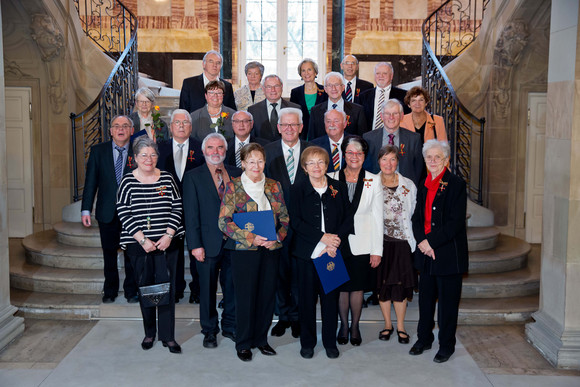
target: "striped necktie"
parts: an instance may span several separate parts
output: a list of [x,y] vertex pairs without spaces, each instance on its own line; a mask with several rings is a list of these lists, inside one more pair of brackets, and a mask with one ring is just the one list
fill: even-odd
[[124,164],[123,161],[123,153],[125,149],[121,147],[115,145],[115,149],[117,150],[118,154],[115,164],[115,170],[116,180],[119,186],[123,175]]
[[351,102],[353,101],[352,96],[352,91],[351,87],[352,83],[350,80],[347,84],[346,91],[345,90],[346,101]]
[[245,144],[244,142],[240,142],[237,150],[235,154],[236,165],[239,169],[240,168],[242,167],[241,162],[241,150],[244,146]]
[[375,129],[379,129],[383,128],[384,124],[381,115],[382,110],[385,100],[385,90],[381,89],[379,96],[379,99],[376,112],[375,125]]
[[332,156],[332,160],[333,166],[334,171],[338,171],[340,168],[340,157],[338,149],[339,144],[338,143],[334,143],[334,145],[331,156]]
[[292,185],[294,183],[295,175],[295,159],[293,153],[294,150],[291,148],[288,149],[289,154],[286,161],[286,165],[290,182],[291,182]]

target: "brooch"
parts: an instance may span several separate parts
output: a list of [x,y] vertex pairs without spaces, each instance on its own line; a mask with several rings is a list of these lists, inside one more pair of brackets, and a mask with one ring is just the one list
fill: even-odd
[[373,180],[374,179],[369,179],[363,178],[364,184],[366,188],[370,188],[371,187],[371,183]]
[[338,191],[334,189],[332,185],[330,185],[329,188],[331,192],[331,195],[334,199],[335,197],[338,192]]
[[402,186],[402,190],[403,190],[402,194],[405,196],[411,191],[403,185]]
[[127,159],[127,165],[129,168],[133,168],[132,158],[133,160],[132,156],[128,156]]
[[360,88],[356,88],[356,91],[355,96],[358,97],[360,93]]
[[159,192],[157,193],[161,196],[164,196],[165,194],[164,190],[168,189],[167,188],[167,186],[163,186],[159,187],[156,187],[155,190]]
[[195,160],[194,156],[193,158],[194,152],[195,151],[191,150],[190,149],[189,154],[188,160],[191,162],[195,161]]
[[349,126],[350,124],[350,115],[346,115],[346,126]]
[[405,145],[406,144],[400,144],[400,153],[403,157],[404,156],[406,152],[404,151]]
[[442,192],[446,189],[446,187],[448,184],[448,182],[442,181],[440,181],[440,185],[439,189],[441,193]]

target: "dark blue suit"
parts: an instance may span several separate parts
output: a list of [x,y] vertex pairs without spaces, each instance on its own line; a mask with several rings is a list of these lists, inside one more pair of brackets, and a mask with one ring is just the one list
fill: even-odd
[[[304,90],[306,86],[302,85],[291,90],[290,101],[299,105],[300,105],[303,115],[303,125],[304,129],[300,135],[301,140],[306,140],[308,135],[308,131],[310,118],[310,113],[306,104],[305,95]],[[316,99],[314,106],[328,100],[328,96],[324,90],[324,86],[317,83],[318,91]]]
[[[374,88],[374,87],[373,83],[367,81],[359,78],[357,77],[356,83],[353,88],[352,92],[354,96],[353,101],[354,103],[361,104],[360,101],[360,95],[367,90]],[[342,95],[343,99],[347,100],[346,99],[346,95],[345,93],[348,80],[345,79],[345,91],[343,91]]]
[[[368,131],[367,122],[361,105],[344,101],[344,111],[347,116],[347,125],[344,133],[361,136]],[[326,134],[324,119],[324,114],[326,113],[328,105],[328,101],[314,106],[311,110],[311,115],[308,130],[308,140],[311,141]]]
[[[190,113],[206,105],[205,92],[205,88],[203,78],[203,74],[200,75],[184,79],[183,84],[181,89],[179,107],[180,109],[184,109]],[[223,82],[225,86],[225,90],[223,104],[235,110],[237,110],[233,93],[233,88],[231,83],[220,78],[219,80]]]
[[[315,145],[319,146],[325,149],[329,156],[330,161],[328,165],[327,172],[332,172],[334,171],[334,167],[332,161],[332,152],[330,148],[330,139],[328,135],[323,136],[315,139],[310,142],[314,145]],[[341,170],[344,163],[344,154],[341,161]],[[344,142],[344,138],[343,136],[343,140]]]

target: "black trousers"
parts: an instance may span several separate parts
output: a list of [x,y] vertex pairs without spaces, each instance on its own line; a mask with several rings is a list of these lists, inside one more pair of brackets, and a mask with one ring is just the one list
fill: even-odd
[[272,320],[274,308],[276,284],[279,261],[279,250],[271,251],[260,246],[257,251],[231,250],[231,257],[233,280],[235,291],[236,328],[236,350],[249,349],[267,344],[267,336]]
[[444,355],[450,355],[454,352],[456,341],[456,334],[459,304],[461,295],[462,283],[462,274],[444,275],[430,275],[431,258],[425,256],[423,268],[420,272],[419,287],[419,310],[418,335],[418,341],[424,345],[430,344],[435,340],[433,335],[435,307],[437,303],[437,318],[439,329],[438,337],[439,343],[439,352]]
[[275,311],[278,316],[280,321],[285,321],[289,322],[298,321],[298,279],[296,261],[292,256],[290,252],[290,239],[288,236],[283,243],[281,251],[276,293],[276,306]]
[[[103,293],[105,297],[117,297],[119,288],[119,275],[117,261],[118,251],[120,247],[120,236],[122,227],[119,219],[116,214],[114,220],[110,223],[98,222],[99,230],[104,260],[104,275],[105,279],[103,289]],[[123,284],[124,296],[128,299],[137,296],[137,286],[135,279],[133,267],[126,252],[124,252],[125,279]]]
[[173,242],[165,252],[156,250],[148,254],[143,249],[138,243],[132,243],[127,246],[127,252],[135,268],[135,281],[141,286],[145,286],[170,281],[170,293],[169,304],[157,307],[144,307],[140,298],[140,304],[143,320],[144,329],[146,337],[155,337],[158,331],[158,340],[167,342],[175,340],[175,274],[178,250],[177,244]]
[[299,318],[301,329],[301,333],[300,337],[301,347],[305,349],[312,349],[317,345],[316,324],[316,304],[318,297],[320,297],[322,324],[322,339],[324,348],[337,348],[336,338],[337,330],[339,288],[335,289],[327,294],[325,294],[314,264],[311,259],[296,258],[298,271],[299,297]]
[[204,263],[196,260],[197,272],[199,273],[200,297],[200,316],[202,331],[203,335],[212,334],[217,334],[220,330],[218,326],[218,314],[216,306],[216,297],[218,278],[223,279],[222,292],[223,292],[224,308],[222,314],[221,327],[223,331],[235,333],[236,331],[234,289],[232,274],[230,251],[222,248],[219,255],[215,257],[205,257]]
[[184,294],[187,284],[185,278],[185,255],[187,254],[189,256],[190,268],[190,272],[193,280],[189,283],[190,292],[195,295],[200,295],[200,289],[199,278],[196,263],[196,259],[192,256],[190,249],[186,254],[185,249],[185,241],[186,240],[182,239],[179,245],[179,250],[177,259],[176,270],[176,294],[182,296]]

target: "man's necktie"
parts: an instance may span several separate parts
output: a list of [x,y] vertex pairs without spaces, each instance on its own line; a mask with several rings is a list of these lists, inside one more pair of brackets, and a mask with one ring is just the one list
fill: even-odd
[[346,101],[351,102],[353,101],[352,96],[352,91],[351,86],[352,82],[350,80],[347,84],[346,90],[345,93],[346,97]]
[[240,142],[237,150],[235,154],[236,165],[239,169],[240,168],[242,167],[241,162],[241,154],[240,156],[241,150],[245,144],[244,142]]
[[332,109],[336,109],[338,105],[335,103],[333,104],[332,105]]
[[176,174],[181,182],[182,179],[182,168],[183,152],[183,148],[185,144],[177,144],[179,149],[176,153],[175,157],[174,162],[176,173]]
[[395,145],[394,142],[394,134],[389,134],[388,137],[389,137],[389,141],[388,144],[391,145]]
[[217,177],[218,185],[218,194],[221,200],[222,199],[223,199],[225,192],[225,184],[222,175],[222,169],[220,168],[216,168],[215,172]]
[[289,148],[289,154],[287,158],[286,163],[288,174],[291,184],[295,183],[294,182],[295,174],[295,161],[293,153],[294,150],[291,148]]
[[382,109],[384,104],[385,96],[385,92],[382,88],[379,95],[379,99],[377,107],[375,122],[375,129],[378,129],[383,128],[384,124],[381,115]]
[[123,153],[125,149],[122,147],[115,146],[115,148],[118,152],[118,155],[115,164],[115,172],[116,178],[118,185],[120,184],[123,174],[124,165],[123,160]]
[[271,104],[272,108],[272,111],[270,116],[270,120],[271,128],[274,134],[278,133],[277,131],[278,115],[276,110],[277,104],[278,103],[273,103]]
[[338,171],[340,168],[340,157],[338,149],[339,144],[337,143],[335,143],[331,154],[332,158],[333,167],[334,171]]

